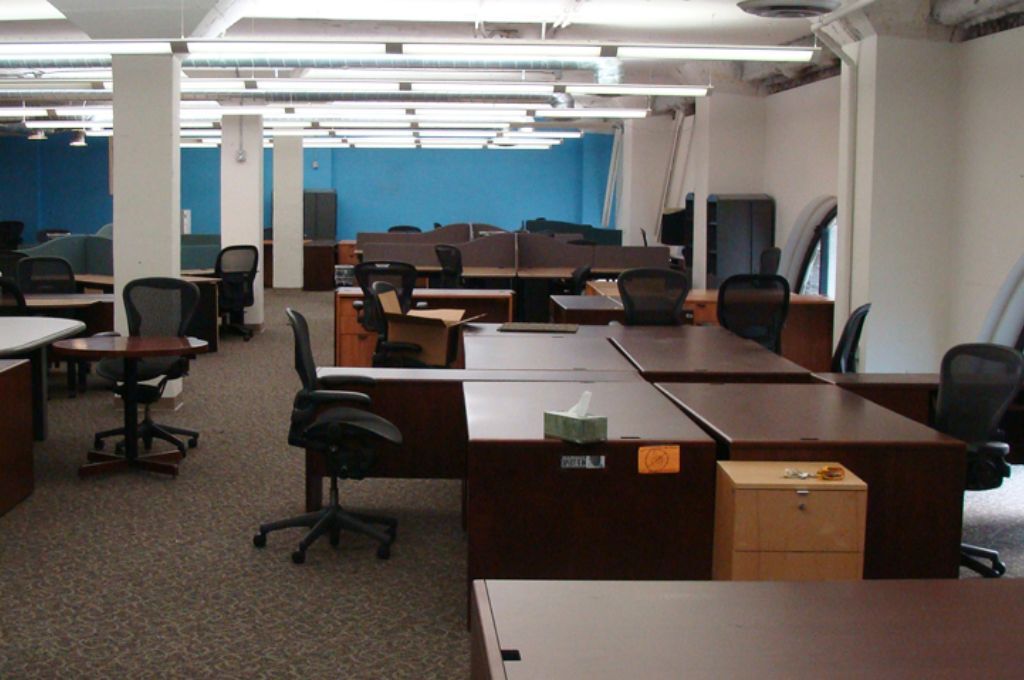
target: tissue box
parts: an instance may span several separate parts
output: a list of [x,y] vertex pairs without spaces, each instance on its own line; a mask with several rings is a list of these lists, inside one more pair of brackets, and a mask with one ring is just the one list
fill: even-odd
[[553,437],[579,444],[607,441],[607,417],[591,415],[580,417],[563,412],[551,411],[544,411],[544,433],[546,437]]

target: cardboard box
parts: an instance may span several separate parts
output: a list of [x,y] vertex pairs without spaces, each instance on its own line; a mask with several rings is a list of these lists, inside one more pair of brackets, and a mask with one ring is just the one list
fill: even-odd
[[402,342],[413,343],[421,347],[421,351],[415,358],[430,366],[447,366],[450,348],[456,347],[459,340],[459,330],[462,325],[480,317],[464,318],[465,310],[453,309],[413,310],[403,314],[396,291],[388,291],[378,296],[388,324],[388,340],[392,342]]

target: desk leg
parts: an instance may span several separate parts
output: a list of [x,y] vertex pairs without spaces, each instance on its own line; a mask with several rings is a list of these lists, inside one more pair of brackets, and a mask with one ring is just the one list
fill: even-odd
[[29,355],[32,371],[32,399],[33,433],[35,441],[44,441],[47,436],[47,385],[48,371],[46,347],[42,346]]

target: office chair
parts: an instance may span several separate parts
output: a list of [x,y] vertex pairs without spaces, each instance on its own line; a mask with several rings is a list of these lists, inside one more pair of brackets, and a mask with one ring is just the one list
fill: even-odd
[[421,233],[422,231],[419,227],[411,225],[396,225],[389,227],[387,231],[390,233]]
[[760,255],[760,261],[759,274],[766,275],[774,275],[778,273],[781,257],[781,249],[776,247],[771,247],[762,251]]
[[727,278],[718,289],[717,316],[720,325],[741,337],[753,340],[777,354],[781,354],[781,334],[788,312],[790,289],[786,279],[777,275],[739,274]]
[[0,221],[0,250],[15,250],[22,242],[22,235],[24,228],[24,223],[20,221]]
[[27,257],[26,253],[10,250],[0,250],[0,275],[10,279],[12,281],[16,282],[17,278],[17,265],[19,261]]
[[834,373],[856,373],[856,364],[857,352],[864,323],[872,305],[868,303],[859,307],[852,312],[845,325],[831,361],[830,371]]
[[370,290],[370,294],[366,299],[364,318],[372,328],[368,328],[377,333],[377,341],[372,359],[372,366],[379,367],[423,368],[428,366],[416,357],[422,350],[421,346],[415,343],[390,341],[388,337],[388,322],[380,298],[381,294],[388,292],[398,292],[390,282],[379,280],[372,283]]
[[[265,547],[268,533],[281,529],[295,527],[311,527],[292,556],[293,563],[304,564],[307,549],[321,536],[328,534],[331,545],[338,546],[342,528],[368,536],[378,541],[377,558],[387,559],[397,533],[397,521],[392,518],[345,511],[339,503],[338,479],[362,479],[373,467],[375,456],[372,445],[379,440],[401,445],[403,436],[392,423],[367,411],[344,405],[369,406],[372,400],[364,393],[332,390],[330,384],[374,384],[370,378],[345,377],[339,382],[318,379],[311,349],[308,325],[301,314],[289,308],[285,311],[295,339],[294,362],[302,384],[294,399],[288,438],[289,444],[323,456],[331,481],[329,505],[318,511],[283,520],[261,524],[252,541],[257,548]],[[376,528],[374,524],[383,525],[384,529]]]
[[[135,337],[158,336],[184,336],[198,304],[200,290],[193,284],[177,278],[150,277],[131,280],[122,291],[130,335]],[[173,444],[182,455],[186,455],[186,445],[176,435],[188,437],[188,448],[195,448],[198,444],[199,433],[193,430],[155,423],[151,418],[150,406],[161,398],[168,381],[188,375],[188,357],[151,357],[139,360],[137,368],[136,398],[139,403],[144,405],[144,417],[138,428],[138,435],[147,451],[151,449],[154,438]],[[97,365],[96,373],[115,382],[115,394],[122,395],[127,387],[123,382],[125,374],[123,359],[103,359]],[[98,432],[94,436],[94,449],[103,449],[105,438],[125,435],[125,427]],[[119,442],[116,449],[123,449],[123,443]],[[157,384],[143,384],[157,379]]]
[[616,280],[625,314],[624,325],[682,325],[685,320],[683,306],[689,291],[689,279],[683,274],[675,270],[664,268],[638,268],[623,271]]
[[441,266],[441,273],[439,282],[441,288],[462,288],[464,284],[463,277],[463,269],[461,255],[461,251],[455,246],[443,244],[439,244],[435,246],[435,252]]
[[24,257],[17,262],[17,282],[23,293],[28,294],[72,294],[76,292],[75,276],[69,261],[59,257]]
[[395,287],[402,311],[407,312],[413,305],[412,296],[418,274],[416,268],[409,263],[393,261],[372,261],[355,264],[353,271],[357,282],[363,293],[364,301],[352,303],[359,313],[359,320],[365,329],[375,332],[380,324],[372,317],[373,311],[369,311],[371,318],[367,319],[367,306],[365,301],[370,300],[372,283],[376,281],[386,281]]
[[558,280],[553,286],[553,290],[552,294],[567,295],[580,295],[585,292],[587,283],[593,276],[590,266],[585,265],[575,268],[569,278]]
[[215,265],[215,274],[219,279],[218,287],[219,313],[224,319],[223,329],[241,335],[244,341],[251,340],[253,331],[244,325],[244,309],[254,304],[254,281],[258,267],[259,251],[254,245],[236,245],[223,248],[219,253]]
[[[1003,416],[1019,390],[1024,376],[1024,357],[1013,348],[994,344],[975,343],[955,346],[946,353],[941,363],[939,392],[936,406],[935,429],[967,443],[966,490],[985,490],[999,487],[1011,471],[1006,459],[1009,453],[1008,444],[992,440]],[[999,577],[1007,571],[997,551],[961,543],[961,565],[989,578]],[[990,565],[982,564],[981,559],[990,561]]]
[[25,299],[16,283],[13,279],[6,277],[0,277],[0,316],[28,316],[29,314]]

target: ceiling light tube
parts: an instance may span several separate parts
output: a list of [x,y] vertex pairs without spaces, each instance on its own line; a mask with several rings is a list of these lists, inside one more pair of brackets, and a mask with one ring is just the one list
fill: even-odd
[[519,138],[523,137],[536,138],[569,139],[577,139],[582,137],[584,133],[577,131],[558,131],[536,130],[531,128],[506,131],[501,137],[510,138]]
[[315,92],[360,93],[397,92],[400,88],[398,82],[346,81],[317,80],[301,79],[262,79],[257,81],[257,86],[259,90],[271,92]]
[[32,129],[75,129],[79,130],[91,128],[94,129],[106,127],[110,123],[84,121],[62,120],[29,120],[24,123],[25,127]]
[[697,45],[651,46],[619,46],[616,54],[620,59],[681,60],[769,61],[774,62],[809,62],[819,49],[810,47],[776,46],[731,46]]
[[7,58],[25,57],[30,58],[46,57],[75,58],[89,58],[127,54],[140,55],[171,54],[171,44],[166,41],[91,41],[89,42],[59,42],[37,43],[22,42],[0,43],[0,56]]
[[688,97],[702,97],[707,95],[708,87],[704,86],[647,85],[635,84],[606,85],[594,84],[582,84],[580,85],[566,85],[566,92],[570,94],[615,95],[675,96]]
[[503,94],[534,95],[548,95],[554,93],[554,85],[539,83],[502,83],[442,82],[414,82],[410,84],[411,91],[425,93],[464,95],[498,95]]
[[595,58],[601,55],[601,45],[573,45],[542,43],[522,43],[504,44],[482,43],[405,43],[402,50],[404,55],[439,57],[477,57],[485,59],[548,59],[555,60],[568,59]]
[[211,41],[187,41],[187,47],[190,57],[228,57],[262,59],[269,58],[307,58],[311,57],[342,58],[348,56],[383,55],[386,51],[386,45],[382,43],[349,43],[318,41],[250,41],[215,40]]
[[309,128],[307,129],[286,129],[264,130],[264,136],[275,136],[286,137],[290,136],[311,137],[326,137],[330,135],[331,131],[326,129],[318,128]]
[[39,107],[0,107],[0,118],[18,118],[20,119],[31,116],[43,116],[47,115],[47,109]]
[[573,108],[569,109],[554,109],[537,112],[535,118],[645,118],[648,114],[648,109],[608,108]]

